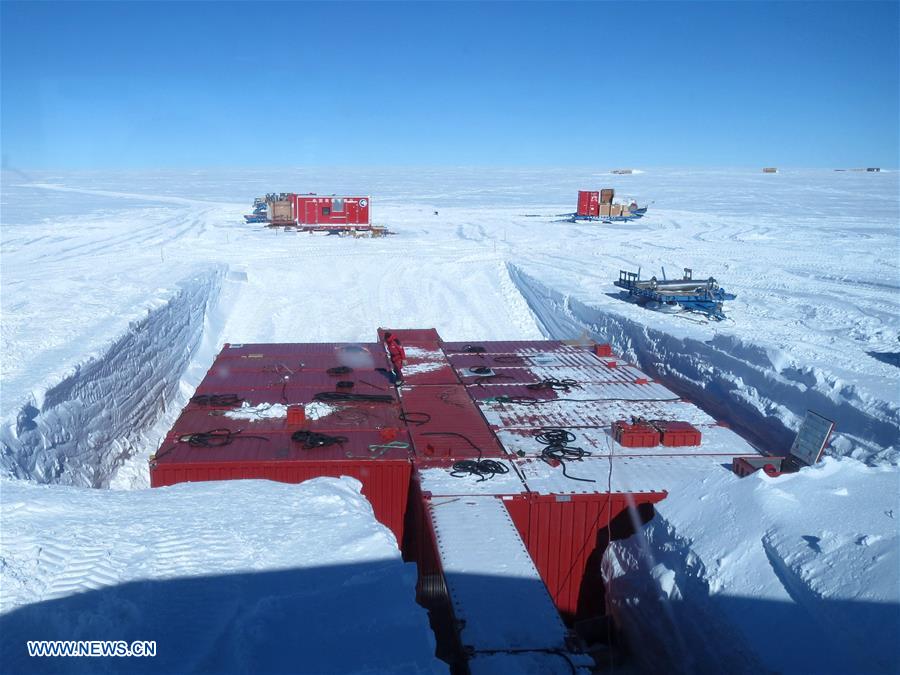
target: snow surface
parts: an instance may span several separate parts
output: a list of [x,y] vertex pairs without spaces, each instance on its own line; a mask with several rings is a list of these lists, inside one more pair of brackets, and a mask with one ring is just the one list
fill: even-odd
[[868,467],[853,459],[826,458],[820,465],[771,479],[759,471],[744,480],[724,471],[670,492],[641,533],[623,542],[613,542],[604,556],[603,569],[613,613],[636,646],[634,655],[646,669],[666,672],[721,673],[795,672],[814,673],[893,673],[900,669],[900,591],[898,547],[898,475],[892,467]]
[[[391,532],[376,521],[356,479],[319,478],[297,485],[260,481],[210,482],[131,491],[103,491],[2,480],[2,595],[0,601],[0,660],[3,672],[314,672],[318,673],[447,672],[446,665],[434,658],[434,640],[425,610],[414,605],[416,572],[414,564],[403,563]],[[24,642],[36,639],[91,639],[157,640],[157,656],[152,659],[28,659]]]
[[[844,602],[860,569],[849,552],[876,550],[885,557],[864,576],[888,608],[897,606],[898,547],[895,518],[886,533],[868,506],[888,500],[896,517],[900,422],[900,295],[900,192],[897,172],[861,173],[793,169],[766,176],[754,170],[646,169],[621,177],[590,169],[433,169],[103,172],[2,174],[0,471],[9,477],[61,486],[46,489],[116,510],[135,497],[63,486],[128,489],[147,486],[146,462],[224,342],[317,341],[369,342],[378,327],[436,327],[446,341],[591,337],[610,341],[615,349],[768,451],[786,452],[807,408],[837,421],[829,454],[860,459],[828,462],[839,499],[810,476],[823,468],[807,469],[790,480],[797,501],[783,499],[783,479],[725,479],[719,491],[705,483],[700,494],[670,495],[647,531],[666,530],[689,546],[672,549],[672,538],[649,536],[650,551],[673,556],[671,571],[728,547],[743,535],[775,554],[734,559],[734,575],[790,585],[792,602],[828,611],[827,591]],[[240,217],[256,195],[275,190],[371,193],[376,221],[399,233],[383,239],[326,238],[245,225]],[[696,277],[714,276],[739,298],[726,304],[727,322],[709,324],[691,315],[654,313],[624,301],[611,282],[622,268],[656,275],[663,265],[670,277],[691,266]],[[554,215],[573,211],[577,189],[607,187],[652,205],[645,219],[625,224],[564,223]],[[734,533],[712,526],[716,499],[749,485],[767,507],[764,534],[756,517],[735,518]],[[678,586],[714,622],[731,625],[714,589],[700,583]],[[871,514],[872,526],[830,524],[819,504],[834,498],[842,505],[841,514]],[[820,566],[795,540],[800,522],[827,556],[833,541],[841,553]],[[2,558],[36,560],[34,549],[3,540]],[[763,663],[767,641],[741,637],[750,659]],[[0,508],[16,502],[13,489],[39,489],[8,481],[1,484]],[[647,583],[655,578],[635,561],[620,570]],[[695,630],[682,635],[687,649],[699,649],[701,636]],[[78,514],[55,510],[60,532]],[[73,568],[68,582],[76,586],[91,575]],[[5,564],[0,570],[4,597],[13,570]],[[15,594],[9,608],[33,601],[32,596]],[[783,627],[765,621],[776,644]],[[875,628],[871,640],[878,644],[886,629]],[[150,502],[163,496],[139,491]]]

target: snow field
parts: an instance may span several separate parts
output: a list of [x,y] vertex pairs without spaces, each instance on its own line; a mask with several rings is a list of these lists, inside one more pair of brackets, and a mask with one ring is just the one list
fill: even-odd
[[[900,265],[897,254],[900,199],[896,173],[862,174],[786,170],[771,177],[752,171],[653,170],[616,177],[590,170],[314,170],[282,172],[161,172],[4,177],[0,312],[3,318],[0,471],[35,482],[122,488],[146,487],[146,461],[223,342],[371,341],[378,326],[436,327],[446,340],[571,338],[583,335],[602,339],[765,449],[784,453],[807,407],[837,420],[831,460],[791,477],[736,479],[724,471],[721,483],[690,486],[668,497],[641,535],[612,548],[604,564],[619,622],[664,662],[806,672],[839,668],[883,671],[893,653],[888,640],[899,605],[897,511],[900,420],[898,356]],[[142,564],[142,555],[161,557],[182,519],[158,520],[158,539],[141,554],[119,539],[107,551],[89,534],[67,539],[69,522],[78,531],[82,502],[108,515],[110,536],[126,537],[140,520],[128,500],[150,513],[167,512],[160,491],[113,493],[6,480],[1,483],[3,619],[43,621],[46,602],[70,617],[83,610],[81,590],[117,599],[87,615],[101,627],[124,615],[140,627],[143,596],[136,579],[169,579],[161,568]],[[253,196],[272,189],[369,192],[377,219],[399,233],[380,241],[292,234],[245,225],[240,218]],[[713,325],[689,316],[657,314],[623,301],[611,283],[621,268],[659,275],[663,265],[670,277],[691,266],[696,277],[714,276],[739,299],[725,305],[729,321]],[[251,670],[260,646],[290,625],[267,621],[263,609],[292,616],[315,603],[262,585],[261,596],[271,598],[258,615],[226,605],[214,615],[263,618],[220,623],[209,632],[242,647],[222,654]],[[554,216],[573,210],[576,189],[611,186],[619,197],[654,202],[646,219],[629,224],[568,224]],[[228,546],[247,523],[235,513],[200,545],[214,552],[197,558],[196,574],[214,575],[225,559],[243,565],[242,549]],[[395,565],[380,596],[325,575],[311,586],[335,590],[339,607],[357,607],[361,597],[392,598],[401,569]],[[407,663],[389,638],[372,647],[371,670],[401,670]],[[367,528],[334,531],[347,555],[379,549]],[[178,644],[197,670],[216,670],[218,651],[200,640],[197,650]],[[210,485],[176,486],[205,509],[228,508]],[[279,513],[261,483],[246,483],[246,502]],[[193,616],[207,592],[188,589],[178,612]],[[787,626],[799,632],[795,650],[770,648]],[[311,556],[327,553],[330,532],[312,529]],[[64,618],[58,628],[68,638],[85,627]],[[49,521],[16,514],[32,502]],[[413,653],[409,668],[432,668]],[[872,655],[849,648],[863,642],[873,645]],[[681,632],[658,617],[680,617]],[[409,594],[404,615],[419,616]],[[17,536],[6,538],[6,522],[16,522]],[[257,569],[279,568],[273,557]],[[309,525],[297,514],[297,532]]]
[[[319,478],[296,486],[266,481],[215,482],[130,491],[105,491],[4,480],[2,521],[3,591],[0,601],[0,659],[4,672],[55,672],[64,665],[66,672],[192,672],[441,673],[447,668],[433,656],[434,641],[425,611],[415,605],[416,566],[403,563],[391,532],[374,520],[369,502],[359,494],[360,484],[353,479]],[[156,639],[158,655],[153,659],[28,659],[24,642],[36,639]]]

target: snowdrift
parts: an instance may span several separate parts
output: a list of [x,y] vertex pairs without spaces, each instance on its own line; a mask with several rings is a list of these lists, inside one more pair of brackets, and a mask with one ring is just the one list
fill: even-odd
[[[377,522],[355,479],[320,478],[298,485],[249,480],[217,483],[195,483],[151,490],[101,491],[61,486],[38,486],[22,481],[2,481],[3,564],[0,568],[0,661],[4,672],[226,672],[405,673],[446,672],[446,667],[434,658],[434,641],[425,611],[415,604],[416,568],[402,562],[392,533]],[[26,640],[157,640],[156,658],[35,659],[27,657]]]
[[634,646],[633,657],[649,672],[739,673],[778,672],[831,673],[894,673],[900,660],[896,637],[900,632],[900,566],[897,499],[900,476],[896,467],[869,467],[853,459],[827,458],[819,465],[773,479],[760,472],[742,480],[728,474],[671,495],[657,506],[656,517],[635,536],[609,545],[602,566],[609,607]]

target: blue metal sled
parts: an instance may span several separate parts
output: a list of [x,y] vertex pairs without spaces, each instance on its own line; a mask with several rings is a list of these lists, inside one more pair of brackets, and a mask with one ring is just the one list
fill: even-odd
[[570,214],[569,218],[570,222],[593,221],[608,223],[615,222],[626,222],[638,219],[645,215],[648,207],[642,207],[633,211],[627,216],[610,216],[606,217],[600,216],[596,217],[592,216],[583,216],[576,214]]
[[701,313],[714,320],[724,320],[723,301],[736,299],[736,295],[727,292],[719,286],[715,279],[711,277],[706,280],[693,280],[691,268],[685,268],[684,278],[676,280],[658,280],[655,276],[648,280],[641,280],[639,273],[620,271],[619,278],[614,285],[627,291],[629,295],[642,302],[656,302],[663,306],[679,305],[687,310]]

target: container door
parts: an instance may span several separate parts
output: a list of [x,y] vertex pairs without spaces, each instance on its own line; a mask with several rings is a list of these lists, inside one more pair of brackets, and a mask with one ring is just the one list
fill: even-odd
[[578,194],[577,210],[576,213],[579,216],[588,216],[587,208],[588,209],[587,201],[588,203],[588,192],[584,191],[579,191]]
[[345,198],[341,197],[335,197],[331,199],[331,208],[330,221],[336,223],[347,223],[347,218],[346,208],[347,204]]
[[370,224],[369,209],[370,205],[368,197],[363,197],[358,200],[358,204],[359,210],[357,222],[361,224]]

